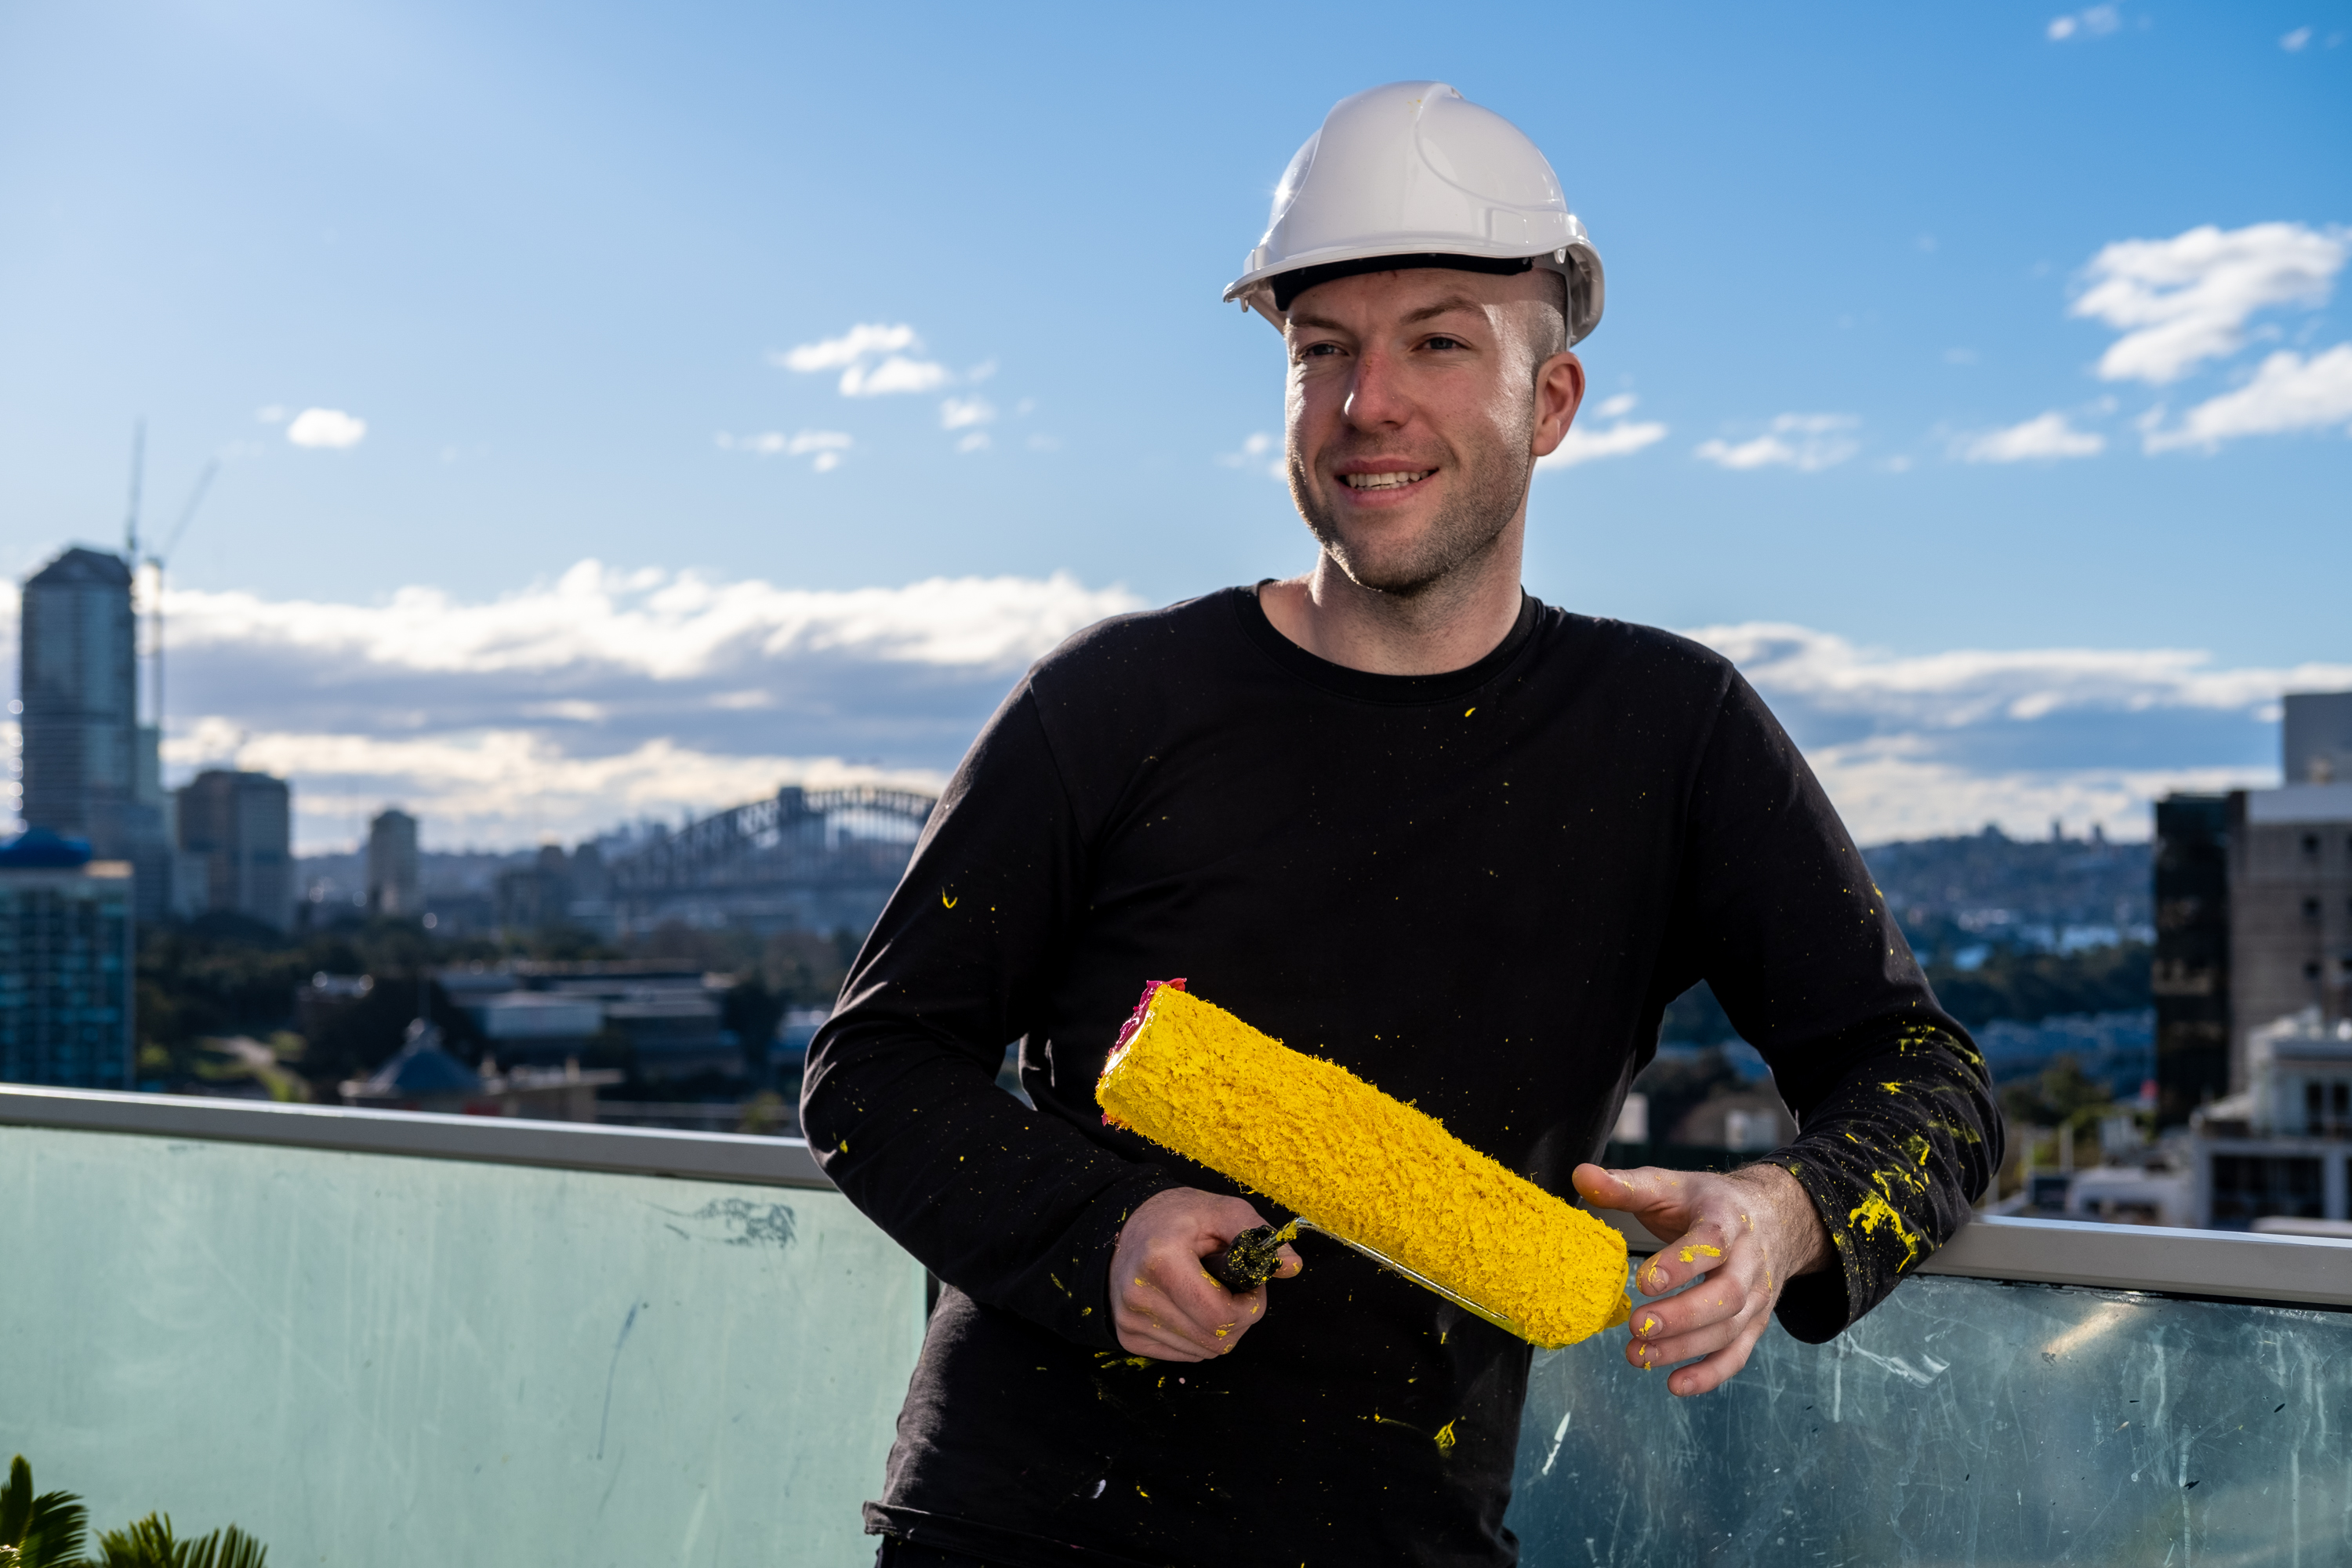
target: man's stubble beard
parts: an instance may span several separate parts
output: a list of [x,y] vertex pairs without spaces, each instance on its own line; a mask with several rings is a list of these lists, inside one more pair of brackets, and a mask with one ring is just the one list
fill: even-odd
[[1356,585],[1402,599],[1415,598],[1442,584],[1490,551],[1524,503],[1532,469],[1530,452],[1535,410],[1528,406],[1519,427],[1496,441],[1466,451],[1452,476],[1456,481],[1447,500],[1401,558],[1375,561],[1371,549],[1353,550],[1339,531],[1333,511],[1318,501],[1294,443],[1287,462],[1287,478],[1296,506],[1323,550]]

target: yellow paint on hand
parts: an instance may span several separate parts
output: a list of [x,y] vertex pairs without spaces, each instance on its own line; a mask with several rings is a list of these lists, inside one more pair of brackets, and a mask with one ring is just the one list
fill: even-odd
[[1433,1117],[1402,1103],[1338,1065],[1289,1048],[1207,1002],[1164,985],[1154,993],[1142,1024],[1107,1062],[1096,1090],[1108,1120],[1211,1167],[1335,1234],[1375,1249],[1511,1321],[1523,1338],[1548,1348],[1574,1342],[1626,1316],[1626,1249],[1621,1234],[1453,1136]]
[[1720,1248],[1702,1244],[1684,1248],[1678,1254],[1680,1261],[1687,1264],[1695,1261],[1696,1255],[1704,1255],[1709,1258],[1720,1258],[1722,1255]]
[[1647,1335],[1654,1332],[1658,1326],[1658,1321],[1654,1315],[1644,1319],[1640,1331],[1643,1334]]

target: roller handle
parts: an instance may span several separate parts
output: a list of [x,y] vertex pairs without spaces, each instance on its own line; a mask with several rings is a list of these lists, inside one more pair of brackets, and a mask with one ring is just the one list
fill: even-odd
[[1226,1290],[1238,1294],[1255,1290],[1281,1267],[1280,1247],[1274,1226],[1261,1226],[1237,1234],[1224,1248],[1202,1259],[1204,1269]]

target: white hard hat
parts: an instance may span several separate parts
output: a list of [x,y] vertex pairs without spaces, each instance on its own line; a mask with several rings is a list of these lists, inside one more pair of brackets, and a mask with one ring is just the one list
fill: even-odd
[[1471,270],[1514,271],[1538,267],[1560,273],[1567,281],[1569,341],[1580,342],[1597,326],[1603,307],[1601,264],[1543,155],[1519,129],[1441,82],[1407,82],[1378,87],[1341,100],[1293,158],[1275,195],[1268,229],[1223,298],[1256,310],[1280,330],[1291,297],[1316,282],[1378,268],[1350,264],[1379,258],[1413,258],[1403,265],[1465,266]]

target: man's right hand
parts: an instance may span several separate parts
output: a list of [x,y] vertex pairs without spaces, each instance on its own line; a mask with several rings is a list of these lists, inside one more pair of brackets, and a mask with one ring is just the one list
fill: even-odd
[[[1194,1189],[1172,1188],[1153,1194],[1127,1217],[1109,1268],[1113,1321],[1120,1345],[1131,1354],[1180,1363],[1201,1362],[1230,1352],[1250,1326],[1263,1318],[1268,1304],[1266,1286],[1241,1294],[1227,1291],[1208,1274],[1201,1260],[1226,1247],[1239,1233],[1268,1223],[1244,1200]],[[1287,1279],[1301,1271],[1302,1259],[1286,1244],[1275,1279]]]

